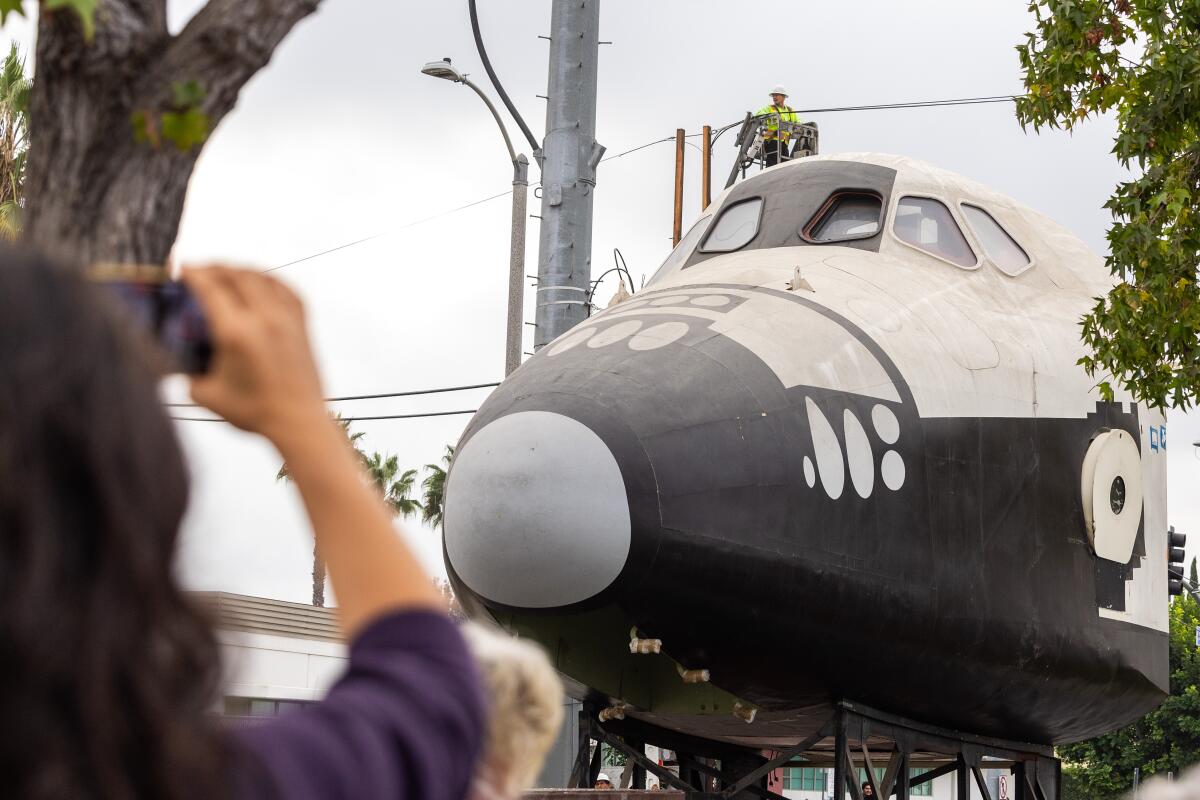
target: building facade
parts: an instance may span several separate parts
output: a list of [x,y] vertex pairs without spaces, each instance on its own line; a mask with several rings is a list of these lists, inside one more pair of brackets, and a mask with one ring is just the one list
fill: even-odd
[[259,718],[297,710],[322,698],[345,669],[347,654],[334,609],[220,592],[194,594],[214,621],[223,665],[222,695],[213,710],[233,724],[248,723]]

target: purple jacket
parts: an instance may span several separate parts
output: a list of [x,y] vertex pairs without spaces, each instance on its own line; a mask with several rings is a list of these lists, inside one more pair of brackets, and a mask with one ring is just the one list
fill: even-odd
[[386,615],[367,626],[350,645],[348,671],[332,688],[325,700],[308,709],[235,732],[237,752],[233,796],[239,800],[371,800],[382,797],[391,800],[460,800],[469,788],[484,729],[484,708],[473,660],[454,624],[444,615],[420,610]]

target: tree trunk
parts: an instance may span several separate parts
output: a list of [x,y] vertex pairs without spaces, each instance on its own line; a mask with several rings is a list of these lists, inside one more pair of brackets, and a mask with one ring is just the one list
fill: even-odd
[[312,605],[318,607],[324,607],[325,603],[325,595],[326,567],[325,563],[318,554],[316,546],[314,544],[312,578],[313,582],[312,589]]
[[241,88],[268,61],[276,46],[298,21],[315,10],[321,0],[210,0],[176,37],[167,32],[165,0],[99,0],[94,38],[86,42],[77,16],[71,10],[42,10],[38,25],[36,73],[30,104],[31,146],[26,184],[25,242],[47,253],[79,263],[116,262],[164,264],[174,243],[188,184],[200,147],[184,152],[168,141],[137,143],[134,136],[133,116],[141,111],[153,119],[171,108],[174,84],[196,81],[206,94],[198,109],[207,116],[212,130],[234,106]]

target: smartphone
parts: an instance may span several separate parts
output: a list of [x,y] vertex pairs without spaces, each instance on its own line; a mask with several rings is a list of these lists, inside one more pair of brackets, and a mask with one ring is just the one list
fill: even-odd
[[135,325],[154,339],[167,357],[169,370],[188,374],[200,374],[206,372],[211,361],[213,348],[209,327],[202,307],[184,283],[167,278],[164,269],[123,267],[95,270],[92,277],[116,298]]

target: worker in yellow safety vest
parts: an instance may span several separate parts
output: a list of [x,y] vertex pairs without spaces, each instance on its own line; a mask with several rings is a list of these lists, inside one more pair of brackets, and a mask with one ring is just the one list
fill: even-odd
[[790,132],[786,130],[780,131],[780,122],[791,123],[799,123],[796,112],[785,103],[788,95],[783,86],[775,86],[770,93],[772,104],[765,106],[756,112],[756,116],[762,120],[764,144],[764,159],[766,166],[773,166],[781,160],[789,160]]

